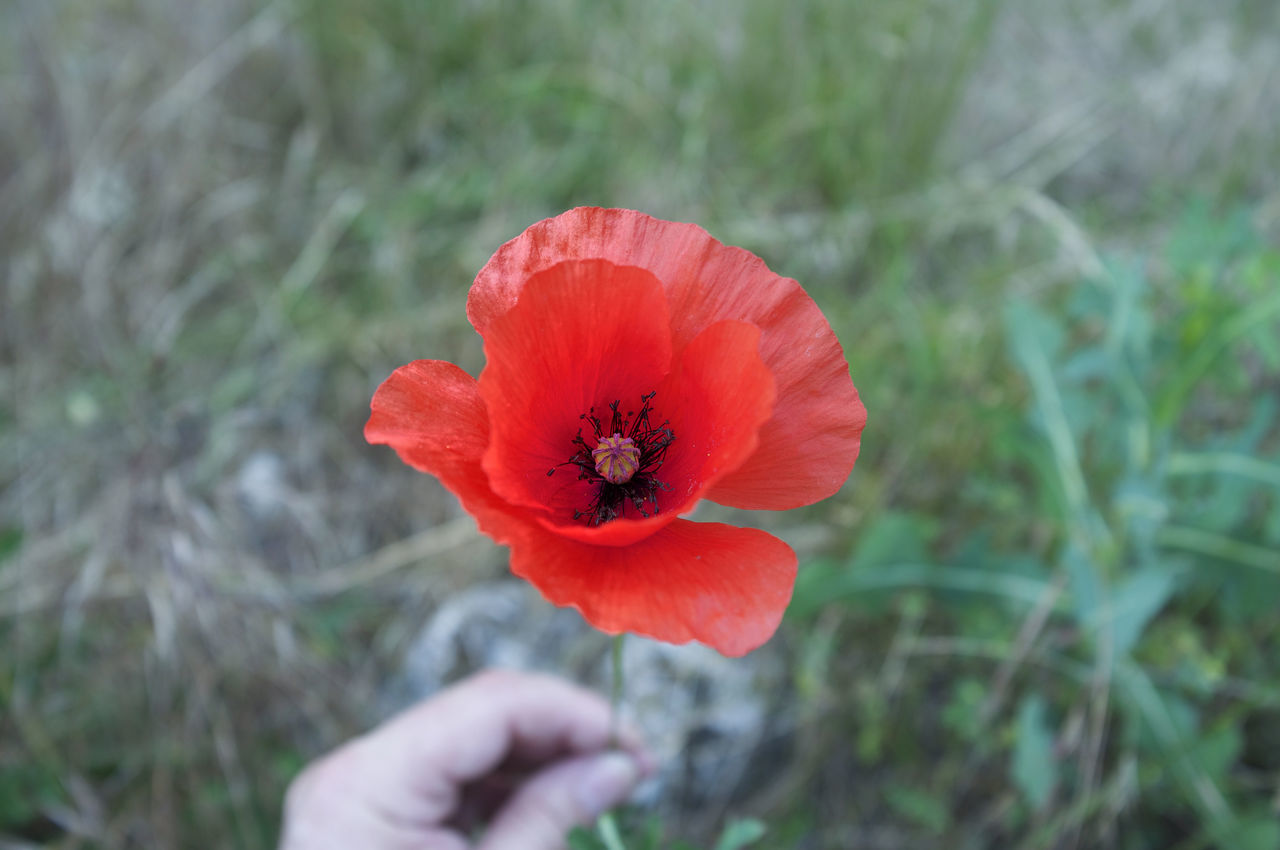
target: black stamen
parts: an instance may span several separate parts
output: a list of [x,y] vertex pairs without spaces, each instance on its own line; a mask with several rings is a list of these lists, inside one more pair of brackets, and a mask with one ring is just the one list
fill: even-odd
[[[576,466],[579,470],[578,480],[590,480],[597,486],[593,496],[585,508],[573,512],[574,520],[585,520],[587,525],[595,527],[623,516],[628,502],[643,518],[659,513],[658,494],[672,488],[654,476],[664,461],[667,449],[674,441],[675,435],[666,419],[656,428],[650,423],[651,402],[656,395],[654,391],[641,395],[641,409],[620,414],[620,399],[610,403],[609,427],[605,429],[593,406],[579,418],[591,425],[592,443],[585,438],[581,427],[571,442],[574,452],[567,460],[548,470],[549,477],[562,466]],[[637,471],[628,481],[618,484],[606,480],[596,468],[592,453],[602,438],[616,434],[630,438],[640,450]]]

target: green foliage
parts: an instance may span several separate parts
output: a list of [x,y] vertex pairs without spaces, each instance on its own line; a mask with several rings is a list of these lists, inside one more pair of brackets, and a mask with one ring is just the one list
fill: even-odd
[[20,550],[24,536],[21,528],[10,526],[0,528],[0,565]]
[[1053,751],[1053,735],[1046,718],[1046,704],[1040,695],[1033,693],[1023,699],[1017,716],[1016,737],[1012,759],[1012,779],[1033,808],[1042,809],[1047,805],[1057,783],[1057,766]]
[[[1190,231],[1176,230],[1168,262],[1126,260],[1109,264],[1104,275],[1038,301],[1010,298],[1003,317],[1010,351],[1030,391],[1027,426],[1008,430],[1028,494],[1049,534],[1035,554],[993,547],[994,534],[978,526],[962,545],[942,546],[949,533],[935,518],[887,511],[863,531],[851,557],[815,562],[801,573],[792,614],[806,619],[836,603],[865,619],[884,607],[886,593],[926,591],[927,623],[952,635],[931,640],[957,659],[990,659],[997,678],[959,678],[936,723],[958,746],[968,747],[970,768],[1007,751],[1010,782],[1025,802],[1032,845],[1049,846],[1063,834],[1112,828],[1120,817],[1174,823],[1199,846],[1267,846],[1276,824],[1253,814],[1269,803],[1257,780],[1258,749],[1249,732],[1277,709],[1275,612],[1280,602],[1280,544],[1274,516],[1280,501],[1280,426],[1275,395],[1257,390],[1280,377],[1271,352],[1280,333],[1280,255],[1262,245],[1241,214],[1205,226],[1193,206]],[[937,771],[921,775],[900,768],[885,800],[904,820],[933,828],[916,802],[937,793]],[[861,755],[885,762],[903,758],[902,742],[889,738]],[[1021,691],[1017,713],[1005,721],[997,709]],[[950,793],[960,794],[973,783],[957,776]],[[916,724],[934,724],[923,704]],[[993,602],[1008,613],[992,620]],[[1006,841],[1021,833],[1010,821]]]
[[907,821],[918,825],[936,836],[943,836],[949,828],[951,819],[948,801],[943,796],[926,790],[896,785],[886,787],[884,794],[886,803],[896,813]]
[[[659,820],[651,818],[641,825],[623,835],[614,816],[607,814],[598,819],[594,830],[579,828],[572,831],[568,838],[570,850],[700,850],[697,846],[682,840],[671,841],[664,837],[662,824]],[[766,829],[760,821],[752,819],[732,819],[726,822],[717,839],[710,845],[709,850],[743,850],[757,843],[766,833]]]

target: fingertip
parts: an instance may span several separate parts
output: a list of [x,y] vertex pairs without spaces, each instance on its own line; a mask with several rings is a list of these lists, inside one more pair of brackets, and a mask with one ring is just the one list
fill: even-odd
[[612,751],[590,758],[581,773],[573,781],[573,791],[577,796],[583,821],[590,820],[625,800],[643,777],[642,767],[637,759],[631,754],[618,751]]
[[624,801],[644,776],[640,762],[628,753],[615,750],[562,762],[537,774],[522,787],[497,816],[477,850],[560,850],[569,831],[575,826],[587,823],[608,809]]

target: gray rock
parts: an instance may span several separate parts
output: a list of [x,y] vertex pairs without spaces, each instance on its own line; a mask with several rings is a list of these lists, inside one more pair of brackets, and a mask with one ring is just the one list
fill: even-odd
[[[715,816],[763,785],[777,770],[779,753],[785,755],[793,730],[792,696],[783,657],[769,645],[743,658],[728,658],[697,644],[674,646],[630,635],[623,646],[624,681],[623,718],[637,727],[660,765],[658,773],[639,790],[634,802],[670,815]],[[549,672],[586,684],[608,694],[612,683],[610,638],[590,628],[574,610],[551,606],[527,583],[512,580],[477,585],[448,599],[422,629],[406,653],[401,675],[386,691],[381,710],[388,714],[482,668],[500,667]]]

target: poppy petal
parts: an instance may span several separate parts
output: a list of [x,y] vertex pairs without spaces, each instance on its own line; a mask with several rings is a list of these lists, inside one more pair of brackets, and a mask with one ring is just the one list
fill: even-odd
[[564,464],[575,454],[574,437],[581,431],[592,436],[581,417],[592,410],[607,422],[610,402],[619,401],[634,407],[670,370],[671,350],[665,300],[660,282],[647,271],[598,260],[562,262],[530,277],[516,305],[485,328],[486,366],[478,381],[490,418],[492,439],[482,462],[495,491],[511,502],[543,509],[566,519],[589,500],[575,468]]
[[377,388],[371,403],[371,415],[363,432],[368,443],[390,445],[407,465],[438,477],[442,484],[459,498],[464,508],[475,517],[481,530],[500,542],[507,542],[518,521],[512,514],[512,509],[492,491],[480,463],[489,439],[488,416],[475,379],[452,363],[435,360],[417,360],[397,369]]
[[861,434],[868,414],[851,380],[837,342],[835,355],[816,356],[803,374],[796,374],[803,368],[783,357],[774,357],[777,397],[774,416],[759,429],[759,447],[753,456],[710,489],[705,497],[715,502],[743,509],[785,510],[819,501],[837,492],[848,477],[859,453]]
[[670,496],[672,503],[691,508],[707,487],[732,472],[757,451],[759,429],[771,417],[775,402],[775,380],[758,353],[761,334],[757,326],[741,321],[721,321],[708,326],[681,351],[679,368],[673,372],[657,395],[660,400],[664,393],[671,403],[667,417],[676,436],[660,473],[667,482],[677,488]]
[[511,570],[532,583],[553,604],[575,607],[592,626],[607,633],[631,632],[674,644],[697,640],[728,656],[741,656],[764,643],[776,630],[790,599],[798,558],[787,544],[763,531],[720,524],[676,520],[649,538],[627,547],[597,547],[573,541],[552,533],[535,530],[512,543]]
[[526,281],[539,271],[566,260],[595,258],[648,270],[665,285],[674,350],[678,351],[715,320],[732,319],[750,322],[761,328],[760,356],[774,374],[777,396],[773,417],[761,429],[759,451],[709,492],[707,497],[739,508],[782,510],[814,502],[834,494],[850,474],[867,414],[853,385],[841,347],[818,307],[796,281],[773,274],[761,259],[745,250],[722,244],[697,225],[663,221],[631,210],[578,208],[535,224],[499,249],[475,278],[468,300],[468,316],[480,334],[514,306]]

